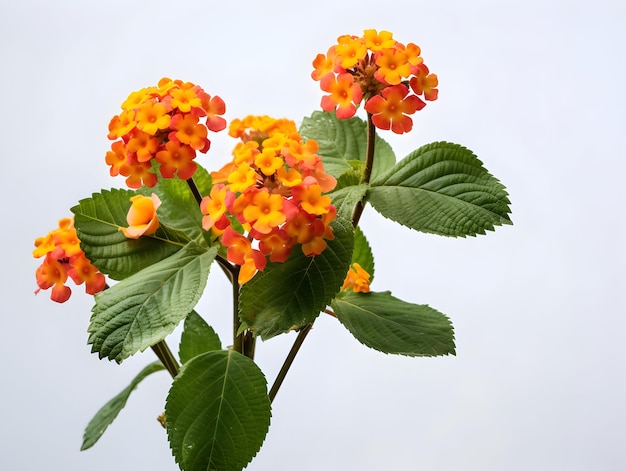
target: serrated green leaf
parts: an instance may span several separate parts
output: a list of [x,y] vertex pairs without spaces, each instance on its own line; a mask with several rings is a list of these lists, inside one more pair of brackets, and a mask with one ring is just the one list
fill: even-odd
[[[78,205],[70,209],[74,214],[74,222],[83,251],[89,260],[103,273],[115,280],[123,279],[171,255],[181,249],[189,240],[178,231],[168,229],[163,223],[154,235],[128,240],[118,228],[122,226],[128,226],[126,217],[131,204],[130,199],[137,192],[126,190],[112,189],[93,194],[91,198],[81,200]],[[160,207],[156,214],[161,217]]]
[[194,357],[198,355],[209,351],[218,350],[222,348],[220,339],[212,327],[208,325],[204,319],[197,312],[193,311],[185,318],[184,329],[181,335],[181,339],[179,349],[179,356],[181,363],[185,363]]
[[438,142],[424,146],[410,154],[383,175],[373,180],[368,195],[368,200],[376,210],[386,217],[418,231],[448,236],[475,236],[502,224],[511,224],[508,196],[505,187],[484,168],[482,162],[469,150],[459,145],[445,142]]
[[[304,118],[299,132],[303,138],[317,140],[319,147],[318,153],[322,158],[326,172],[338,178],[344,173],[352,169],[347,160],[359,160],[365,162],[366,158],[367,138],[367,126],[364,121],[356,117],[341,120],[336,118],[335,113],[316,111],[309,117]],[[396,160],[395,155],[390,145],[377,135],[375,143],[375,151],[372,172],[373,178],[393,166]]]
[[148,376],[158,371],[164,370],[164,366],[159,362],[155,362],[146,366],[131,382],[128,386],[104,405],[91,420],[84,431],[83,440],[81,451],[85,450],[93,446],[103,434],[107,428],[115,419],[119,413],[125,406],[130,395],[140,382]]
[[362,184],[361,185],[349,186],[327,193],[333,204],[337,210],[338,216],[342,217],[348,220],[351,220],[356,204],[364,197],[369,187],[368,185]]
[[232,350],[222,350],[205,353],[195,357],[185,364],[174,381],[166,402],[166,421],[170,446],[177,463],[183,471],[240,471],[251,461],[261,447],[269,428],[271,409],[265,377],[256,364],[248,358]]
[[333,301],[331,305],[340,322],[364,345],[384,353],[411,356],[434,356],[455,354],[454,333],[451,322],[445,315],[426,305],[419,305],[408,303],[394,297],[388,292],[355,293],[347,290],[341,292]]
[[367,240],[360,227],[357,227],[355,231],[355,244],[352,259],[352,263],[358,263],[364,270],[370,274],[370,284],[374,279],[374,260],[371,248]]
[[329,241],[325,250],[319,255],[312,257],[305,256],[299,247],[295,247],[287,261],[283,263],[270,263],[263,272],[258,273],[242,287],[239,305],[240,317],[254,333],[265,339],[299,328],[313,321],[340,289],[350,264],[354,242],[353,228],[349,222],[338,217],[332,224],[335,238]]
[[89,335],[88,343],[92,345],[92,352],[98,352],[100,358],[107,357],[118,362],[164,339],[195,306],[204,289],[210,266],[215,257],[217,249],[203,247],[192,241],[179,251],[167,258],[138,272],[95,296],[95,304],[88,329]]

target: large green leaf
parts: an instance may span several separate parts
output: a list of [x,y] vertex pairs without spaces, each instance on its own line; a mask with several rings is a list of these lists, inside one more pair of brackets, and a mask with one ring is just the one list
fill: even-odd
[[247,465],[260,449],[269,428],[271,409],[265,377],[256,364],[248,358],[232,350],[208,352],[195,357],[185,364],[172,384],[166,403],[166,419],[169,441],[174,457],[183,471],[239,471]]
[[437,142],[419,148],[382,175],[372,180],[368,196],[368,200],[376,210],[384,216],[411,228],[424,232],[448,236],[462,236],[482,234],[498,225],[511,224],[508,196],[505,187],[484,168],[482,162],[469,150],[459,145],[445,142]]
[[92,346],[92,351],[99,353],[100,358],[106,357],[120,362],[129,356],[163,340],[194,307],[203,292],[211,263],[215,257],[217,249],[203,247],[192,241],[179,251],[167,258],[138,272],[95,296],[95,303],[88,330],[90,334],[88,341]]
[[179,349],[179,356],[181,363],[185,363],[194,357],[198,355],[209,351],[218,350],[222,348],[220,339],[212,327],[208,325],[202,317],[193,310],[185,319],[184,325],[184,329],[181,335],[181,339]]
[[341,292],[333,301],[331,305],[340,322],[364,345],[385,353],[412,356],[434,356],[455,354],[454,333],[452,325],[447,316],[426,305],[410,304],[394,297],[388,292],[355,293],[347,290]]
[[91,198],[81,200],[78,205],[72,208],[77,234],[81,242],[81,247],[90,261],[103,273],[115,280],[123,279],[171,255],[181,249],[190,239],[178,231],[167,228],[162,218],[163,205],[156,211],[161,221],[161,226],[154,235],[142,237],[138,239],[127,239],[118,227],[128,225],[126,217],[131,205],[130,198],[137,194],[133,191],[113,189],[93,194]]
[[92,447],[99,439],[108,427],[115,419],[119,413],[125,406],[130,395],[140,382],[148,376],[158,371],[164,370],[164,366],[159,362],[155,362],[146,366],[131,382],[127,387],[109,401],[99,410],[86,427],[83,437],[83,442],[81,447],[81,451]]
[[370,284],[374,278],[374,260],[371,248],[366,238],[361,229],[358,226],[355,231],[355,244],[352,259],[352,263],[357,263],[366,271],[370,274]]
[[[357,160],[365,162],[366,158],[367,136],[367,126],[364,121],[356,117],[341,120],[336,118],[335,113],[316,111],[309,117],[304,118],[299,133],[306,139],[315,139],[319,145],[318,153],[322,158],[326,172],[337,178],[353,168],[348,161]],[[389,144],[377,135],[375,143],[375,150],[372,176],[375,177],[395,164],[395,155]]]
[[285,263],[269,263],[264,272],[258,273],[242,287],[239,305],[240,317],[256,335],[267,338],[301,327],[313,321],[339,291],[350,264],[354,242],[353,228],[349,222],[338,217],[332,224],[335,236],[334,240],[330,240],[322,254],[312,257],[305,256],[297,245]]

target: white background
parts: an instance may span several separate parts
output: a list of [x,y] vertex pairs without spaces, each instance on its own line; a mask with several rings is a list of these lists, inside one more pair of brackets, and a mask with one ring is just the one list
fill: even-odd
[[[96,411],[154,357],[149,350],[118,365],[97,359],[86,344],[91,301],[78,287],[65,305],[52,304],[46,291],[34,297],[36,260],[31,257],[33,239],[50,231],[77,201],[102,188],[124,187],[123,180],[109,177],[105,161],[107,124],[129,92],[155,83],[163,76],[192,81],[226,100],[229,119],[257,113],[300,120],[318,107],[322,93],[310,77],[312,59],[343,34],[361,34],[364,28],[387,29],[400,41],[420,44],[427,65],[440,79],[440,98],[415,116],[414,131],[399,137],[384,133],[400,158],[424,143],[445,139],[470,147],[510,191],[514,224],[477,238],[449,239],[414,232],[388,222],[368,208],[361,222],[377,258],[374,290],[389,290],[405,301],[428,304],[451,316],[456,328],[457,357],[415,359],[386,356],[361,346],[335,320],[324,316],[316,323],[275,402],[269,436],[249,470],[625,470],[625,301],[624,145],[626,6],[620,1],[325,1],[164,1],[48,2],[4,0],[0,6],[0,89],[2,93],[0,140],[3,268],[0,272],[1,317],[0,338],[0,470],[177,470],[156,417],[161,413],[169,384],[167,373],[158,373],[141,384],[117,420],[91,450],[79,452],[83,428]],[[198,309],[228,343],[230,304],[222,274],[215,269]],[[294,335],[258,344],[258,361],[271,384]],[[233,141],[224,132],[214,136],[212,150],[198,161],[211,170],[228,160]]]

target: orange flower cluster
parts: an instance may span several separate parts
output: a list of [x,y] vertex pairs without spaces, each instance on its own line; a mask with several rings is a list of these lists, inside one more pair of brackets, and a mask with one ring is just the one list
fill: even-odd
[[312,78],[320,83],[321,90],[330,93],[322,98],[321,105],[326,112],[336,111],[338,119],[346,119],[355,115],[357,106],[364,100],[365,110],[372,115],[372,121],[376,127],[401,134],[412,130],[412,119],[408,116],[423,108],[426,104],[420,97],[430,101],[436,100],[438,95],[438,80],[436,74],[431,74],[422,60],[420,47],[412,43],[405,45],[395,40],[389,31],[365,30],[362,37],[347,35],[340,36],[336,45],[331,46],[326,55],[318,54],[313,62]]
[[131,188],[138,188],[144,185],[151,187],[157,183],[158,177],[152,167],[157,166],[162,178],[172,178],[176,176],[183,179],[191,178],[198,166],[193,160],[198,152],[206,153],[210,146],[208,130],[215,132],[225,129],[227,123],[220,115],[225,114],[225,104],[220,97],[207,94],[201,87],[192,83],[162,78],[156,87],[150,87],[131,93],[122,106],[122,113],[113,117],[109,125],[109,139],[115,140],[105,158],[107,164],[111,166],[110,171],[111,176],[121,175],[126,177],[126,184]]
[[370,274],[365,270],[357,263],[353,263],[349,270],[342,286],[341,290],[349,289],[355,292],[359,292],[366,293],[370,292]]
[[36,271],[36,277],[39,288],[35,293],[37,293],[42,289],[46,290],[52,287],[51,300],[61,303],[67,301],[71,294],[71,289],[65,284],[69,276],[77,286],[84,282],[88,294],[96,294],[104,289],[106,282],[104,275],[88,260],[80,247],[80,243],[73,225],[73,220],[69,218],[64,218],[59,221],[59,228],[50,232],[44,237],[36,238],[35,243],[36,249],[32,252],[35,258],[45,257],[42,263]]
[[[336,180],[325,172],[320,156],[316,154],[318,146],[315,140],[304,141],[298,133],[294,122],[283,119],[278,120],[265,116],[249,116],[241,120],[235,120],[230,124],[229,135],[240,139],[233,152],[234,159],[219,171],[211,173],[214,185],[209,195],[202,200],[203,226],[204,230],[212,230],[221,237],[222,244],[228,248],[227,255],[228,260],[241,266],[238,282],[242,284],[250,280],[257,272],[264,269],[268,258],[272,262],[285,262],[295,244],[300,244],[304,255],[311,256],[321,254],[326,247],[326,240],[332,240],[334,236],[330,223],[336,216],[336,210],[328,196],[322,194],[335,188]],[[240,225],[243,229],[243,234],[235,229]]]

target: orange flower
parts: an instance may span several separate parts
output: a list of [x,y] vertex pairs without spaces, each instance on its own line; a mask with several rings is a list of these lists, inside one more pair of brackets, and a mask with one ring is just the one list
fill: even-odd
[[268,234],[273,228],[278,226],[285,222],[287,216],[282,212],[283,206],[283,199],[281,195],[271,194],[267,191],[258,191],[252,198],[251,203],[247,205],[243,211],[244,220],[253,226],[251,227],[262,234]]
[[372,114],[372,122],[380,129],[389,129],[398,134],[409,132],[412,128],[412,120],[408,115],[424,107],[425,103],[415,95],[411,95],[407,96],[409,92],[405,85],[400,84],[392,87],[385,88],[381,94],[373,97],[366,103],[365,108],[368,112]]
[[354,78],[351,74],[345,73],[336,77],[332,74],[327,74],[321,79],[320,86],[322,90],[331,93],[322,98],[321,106],[325,111],[329,112],[336,111],[338,119],[344,119],[352,117],[356,112],[356,105],[361,102],[362,96],[361,88],[355,83]]
[[[158,181],[157,171],[164,178],[173,178],[188,179],[195,173],[197,166],[193,161],[197,151],[205,153],[210,149],[210,141],[207,136],[209,130],[216,132],[226,128],[226,122],[220,115],[225,114],[225,105],[222,99],[217,96],[212,97],[200,87],[190,82],[162,78],[156,87],[145,88],[130,94],[122,105],[122,114],[113,117],[109,124],[109,140],[122,139],[113,143],[111,151],[107,152],[105,160],[111,167],[110,172],[111,176],[122,175],[127,177],[126,184],[133,189],[143,186],[153,187]],[[153,160],[157,160],[161,165],[152,167]]]
[[174,141],[170,141],[165,145],[165,149],[156,153],[156,161],[160,163],[159,171],[164,178],[172,178],[176,173],[179,178],[186,180],[191,177],[195,172],[197,165],[193,160],[196,155],[196,151],[189,146]]
[[341,289],[344,290],[349,289],[355,292],[367,293],[370,292],[370,274],[366,271],[357,263],[353,263],[347,274]]
[[[418,96],[423,95],[424,99],[431,101],[437,99],[437,75],[429,74],[421,56],[421,49],[414,43],[403,44],[395,40],[391,32],[366,29],[360,38],[355,36],[345,35],[338,37],[336,45],[330,47],[326,56],[318,54],[314,60],[312,78],[320,81],[320,89],[331,94],[321,97],[321,108],[328,112],[336,111],[337,119],[345,119],[353,117],[361,100],[365,101],[365,109],[370,113],[378,115],[373,124],[380,129],[389,129],[400,134],[409,131],[412,127],[412,121],[407,115],[423,108],[425,104]],[[399,98],[400,90],[408,91]],[[372,109],[380,110],[374,113]],[[400,86],[404,89],[394,88]]]
[[[268,258],[272,262],[280,263],[285,262],[296,244],[301,244],[303,253],[308,256],[320,255],[326,247],[326,241],[335,238],[330,224],[338,214],[329,197],[321,194],[334,188],[337,180],[325,173],[321,157],[317,155],[318,145],[314,140],[303,141],[292,120],[274,119],[267,116],[248,116],[243,119],[232,120],[229,133],[240,139],[233,152],[234,158],[219,171],[211,173],[214,185],[209,196],[204,198],[201,203],[204,229],[213,231],[227,249],[227,257],[230,262],[240,265],[239,284],[245,283],[259,270],[263,269]],[[231,226],[230,222],[235,220],[240,223]]]
[[59,227],[46,235],[35,240],[36,249],[32,252],[35,258],[46,257],[36,271],[36,278],[39,289],[34,292],[37,293],[42,289],[46,290],[52,288],[51,297],[53,301],[61,303],[67,301],[71,294],[71,289],[65,284],[69,276],[78,285],[86,282],[86,292],[91,295],[103,290],[106,283],[105,277],[86,257],[80,246],[79,240],[71,218],[64,218],[59,221]]
[[127,221],[130,227],[119,227],[119,230],[122,231],[127,238],[136,239],[144,235],[150,235],[155,233],[159,226],[159,222],[156,212],[161,203],[157,195],[153,193],[150,198],[142,195],[136,195],[130,198],[132,204],[127,215]]

